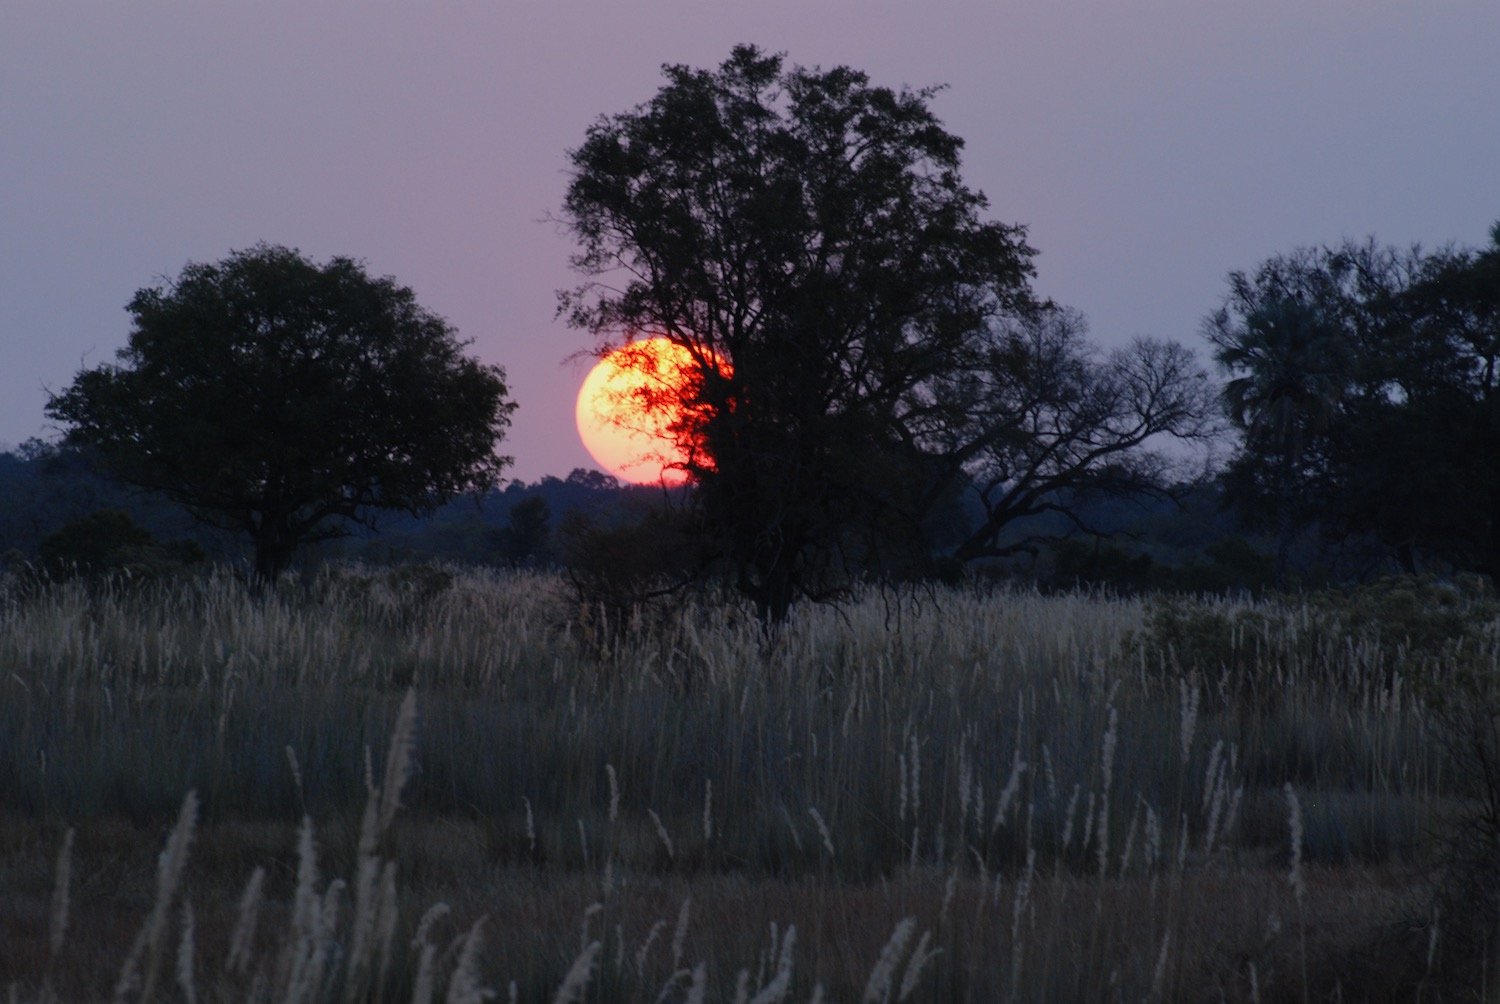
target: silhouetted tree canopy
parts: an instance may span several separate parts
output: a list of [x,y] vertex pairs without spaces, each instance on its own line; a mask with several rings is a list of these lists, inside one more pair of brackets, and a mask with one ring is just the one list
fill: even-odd
[[[1201,450],[1220,433],[1213,386],[1189,350],[1175,342],[1139,337],[1114,352],[1101,353],[1086,341],[1083,317],[1072,311],[1048,306],[991,329],[980,342],[982,364],[942,384],[942,395],[967,416],[951,446],[980,502],[984,515],[954,552],[962,560],[1004,556],[1058,538],[1055,532],[1017,533],[1014,525],[1046,513],[1062,513],[1074,529],[1096,535],[1103,532],[1085,517],[1090,502],[1103,498],[1166,498],[1190,487],[1208,472]],[[1166,449],[1170,439],[1180,448]]]
[[508,400],[503,370],[470,359],[449,323],[416,304],[414,294],[390,278],[371,278],[358,262],[339,256],[320,266],[291,249],[262,244],[213,264],[190,263],[174,282],[138,291],[128,306],[134,325],[118,363],[80,371],[70,387],[50,399],[46,412],[68,427],[68,440],[97,452],[112,473],[129,484],[166,495],[208,523],[250,535],[258,581],[272,581],[286,568],[299,544],[341,536],[351,523],[369,523],[381,509],[426,514],[456,494],[494,486],[509,458],[494,453],[515,405]]
[[1301,525],[1318,525],[1330,545],[1373,544],[1409,572],[1426,562],[1500,577],[1500,229],[1486,249],[1395,250],[1369,241],[1302,249],[1266,260],[1252,273],[1232,273],[1225,306],[1211,318],[1208,332],[1234,377],[1230,390],[1270,372],[1244,352],[1252,343],[1268,343],[1265,318],[1288,315],[1316,319],[1304,339],[1282,343],[1281,361],[1302,377],[1265,401],[1266,413],[1287,419],[1246,424],[1246,440],[1227,473],[1230,496],[1247,514],[1279,510]]
[[1302,467],[1308,441],[1328,430],[1353,372],[1352,346],[1337,325],[1326,318],[1319,306],[1292,297],[1244,296],[1237,299],[1234,315],[1225,306],[1209,320],[1209,334],[1219,366],[1230,377],[1221,394],[1229,419],[1245,433],[1248,447],[1273,459],[1265,491],[1271,496],[1277,537],[1275,583],[1282,586],[1297,524],[1294,513],[1295,498],[1311,474]]
[[1006,480],[984,449],[1022,431],[1024,420],[1007,413],[1004,427],[974,423],[974,409],[998,415],[1005,408],[976,396],[1001,387],[994,366],[1025,365],[1012,353],[1014,323],[1044,309],[1031,294],[1032,257],[1024,227],[984,220],[988,200],[959,177],[961,140],[944,129],[928,106],[936,90],[894,90],[873,85],[856,69],[786,67],[782,58],[742,45],[715,71],[665,66],[666,83],[647,104],[597,121],[571,156],[573,173],[561,216],[580,246],[571,263],[588,281],[562,295],[562,311],[609,346],[643,334],[661,334],[693,353],[701,377],[676,391],[682,417],[675,427],[705,526],[716,535],[738,586],[770,621],[781,620],[795,598],[837,588],[851,560],[919,547],[926,515],[975,470]]
[[507,563],[515,567],[544,561],[551,551],[551,510],[543,495],[530,495],[513,505],[509,511],[507,525],[498,532],[500,548]]

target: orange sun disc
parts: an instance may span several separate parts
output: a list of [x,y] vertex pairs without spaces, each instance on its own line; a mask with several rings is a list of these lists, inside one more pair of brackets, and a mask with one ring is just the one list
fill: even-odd
[[679,485],[687,480],[681,466],[687,459],[685,451],[669,431],[682,419],[688,382],[695,377],[698,368],[689,350],[659,335],[630,343],[605,355],[587,375],[577,399],[576,418],[579,435],[592,457],[609,472],[631,483]]

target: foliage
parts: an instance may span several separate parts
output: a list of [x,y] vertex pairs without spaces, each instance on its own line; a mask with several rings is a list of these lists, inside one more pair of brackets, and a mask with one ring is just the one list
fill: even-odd
[[1073,536],[1050,542],[1042,551],[1035,573],[1039,587],[1059,591],[1103,589],[1117,594],[1138,595],[1158,593],[1204,595],[1217,595],[1264,592],[1272,585],[1274,560],[1243,537],[1226,537],[1212,543],[1186,561],[1174,562],[1158,557],[1143,543],[1092,536]]
[[1351,658],[1369,660],[1379,651],[1378,671],[1402,676],[1410,687],[1427,691],[1435,678],[1434,668],[1490,652],[1500,628],[1500,599],[1477,578],[1447,584],[1430,577],[1391,576],[1359,587],[1274,596],[1259,604],[1165,595],[1153,597],[1140,634],[1131,641],[1138,651],[1166,654],[1163,671],[1196,673],[1217,684],[1221,698],[1267,692],[1293,664],[1338,684],[1337,674]]
[[1271,437],[1271,442],[1296,457],[1308,435],[1325,429],[1349,377],[1352,361],[1340,332],[1324,320],[1315,307],[1291,299],[1256,305],[1237,328],[1229,321],[1227,309],[1215,314],[1211,322],[1217,360],[1225,371],[1237,374],[1222,390],[1227,412],[1238,427]]
[[[992,330],[986,342],[976,344],[983,361],[971,370],[952,373],[940,382],[940,396],[967,418],[947,433],[952,454],[963,458],[963,473],[984,513],[953,552],[964,562],[1030,550],[1040,541],[1057,539],[1057,532],[1008,533],[1014,525],[1035,527],[1035,517],[1054,512],[1064,517],[1068,532],[1100,533],[1088,517],[1092,504],[1104,499],[1174,499],[1200,482],[1207,472],[1195,450],[1213,443],[1219,432],[1211,384],[1188,350],[1176,343],[1140,338],[1105,356],[1086,342],[1084,321],[1078,313],[1049,306]],[[1176,440],[1175,456],[1159,448],[1167,440]]]
[[[933,92],[890,92],[848,68],[783,70],[782,58],[739,46],[716,73],[666,66],[668,82],[650,103],[596,123],[572,156],[574,172],[563,211],[582,248],[573,265],[591,280],[564,299],[574,323],[605,335],[660,334],[686,348],[700,364],[702,378],[689,387],[678,438],[696,446],[685,465],[700,485],[699,503],[723,535],[739,586],[769,619],[782,620],[795,596],[813,589],[838,565],[840,538],[865,515],[906,502],[916,426],[935,410],[919,394],[931,373],[946,368],[971,329],[989,313],[1023,304],[1031,254],[1020,228],[979,222],[984,197],[963,187],[957,173],[960,140],[944,132],[926,105]],[[625,276],[621,289],[603,285],[614,271]]]
[[352,523],[370,523],[383,509],[427,513],[454,494],[491,487],[508,461],[493,452],[515,406],[507,400],[503,370],[468,359],[450,324],[416,304],[412,291],[387,278],[371,279],[357,262],[341,257],[317,266],[292,249],[262,244],[214,264],[190,263],[175,282],[138,291],[128,306],[134,326],[118,363],[80,372],[70,387],[49,399],[47,414],[69,426],[69,441],[96,451],[115,475],[132,484],[166,495],[209,524],[248,534],[254,549],[257,581],[271,582],[285,569],[298,545],[342,535]]
[[[1252,274],[1232,273],[1226,305],[1211,319],[1207,333],[1236,379],[1229,386],[1249,417],[1265,414],[1259,425],[1249,421],[1243,449],[1231,465],[1228,483],[1242,512],[1277,512],[1284,550],[1293,525],[1320,527],[1325,541],[1353,557],[1364,544],[1377,546],[1387,568],[1395,564],[1409,573],[1425,568],[1500,574],[1500,536],[1495,532],[1500,490],[1500,297],[1500,242],[1486,249],[1401,250],[1347,240],[1339,246],[1302,249],[1266,260]],[[1303,319],[1278,333],[1251,321],[1275,316]]]
[[60,568],[70,565],[89,571],[118,564],[123,556],[150,545],[151,534],[133,522],[129,516],[116,510],[100,510],[60,529],[43,540],[39,548],[39,557],[47,564]]
[[1500,936],[1500,686],[1495,678],[1492,648],[1482,659],[1466,658],[1444,679],[1442,688],[1428,686],[1434,730],[1459,780],[1456,793],[1460,800],[1440,830],[1441,867],[1435,907],[1447,921],[1448,941],[1443,948],[1452,968],[1462,973],[1469,982],[1484,978],[1496,936]]
[[43,539],[37,550],[43,573],[54,579],[66,579],[76,575],[98,575],[123,572],[135,577],[155,575],[185,565],[204,561],[206,554],[194,541],[180,541],[165,545],[157,544],[149,531],[135,523],[128,514],[117,510],[102,509],[69,523]]
[[1076,536],[1062,539],[1051,544],[1046,551],[1051,564],[1045,579],[1062,591],[1077,588],[1105,588],[1124,593],[1134,593],[1149,588],[1158,570],[1153,556],[1101,538]]
[[220,533],[198,524],[167,500],[119,485],[98,470],[83,451],[63,444],[30,440],[11,453],[0,453],[0,551],[17,553],[24,560],[36,562],[41,541],[68,525],[102,510],[120,511],[159,540],[189,540],[217,556],[229,557]]
[[507,526],[500,531],[500,547],[507,563],[513,567],[522,567],[546,563],[552,554],[551,527],[552,512],[544,496],[531,495],[512,506],[509,512]]
[[1294,500],[1307,475],[1301,468],[1306,440],[1326,430],[1350,377],[1353,358],[1340,330],[1324,319],[1316,306],[1294,299],[1270,300],[1252,293],[1243,276],[1235,275],[1232,302],[1241,316],[1233,320],[1227,307],[1214,314],[1209,323],[1210,338],[1216,346],[1215,357],[1222,370],[1232,376],[1221,392],[1227,414],[1247,436],[1247,449],[1269,452],[1277,458],[1268,493],[1273,497],[1278,546],[1275,570],[1276,585],[1283,585],[1296,526],[1293,510]]
[[580,627],[603,649],[608,650],[624,631],[640,626],[643,617],[656,622],[684,604],[683,587],[698,581],[706,560],[702,535],[690,511],[660,502],[634,506],[608,520],[573,510],[564,519],[560,530],[562,562],[577,606]]
[[581,246],[572,265],[589,280],[561,298],[571,322],[617,342],[644,332],[669,338],[699,363],[695,379],[645,395],[644,403],[682,415],[673,429],[696,487],[693,499],[740,588],[768,621],[782,621],[795,598],[837,595],[855,571],[920,569],[936,545],[931,515],[967,490],[984,509],[979,526],[942,543],[962,562],[1003,553],[998,537],[1014,520],[1075,506],[1089,492],[1159,490],[1169,464],[1146,446],[1163,435],[1199,440],[1209,435],[1207,381],[1180,347],[1143,340],[1103,360],[1084,342],[1078,315],[1036,302],[1029,289],[1033,255],[1021,226],[984,221],[987,199],[964,185],[959,173],[962,140],[944,130],[928,106],[936,90],[882,89],[856,70],[786,68],[781,57],[741,45],[716,72],[668,65],[666,85],[645,106],[597,121],[576,151],[563,219]]

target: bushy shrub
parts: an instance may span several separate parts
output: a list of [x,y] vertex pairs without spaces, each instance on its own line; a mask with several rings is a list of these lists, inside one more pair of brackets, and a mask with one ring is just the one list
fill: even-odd
[[102,509],[66,525],[40,541],[38,556],[46,566],[60,572],[71,568],[83,572],[99,571],[121,565],[153,544],[151,534],[137,524],[125,513],[117,510]]
[[1203,599],[1159,594],[1149,604],[1141,630],[1130,633],[1127,642],[1147,669],[1169,678],[1185,675],[1228,682],[1229,687],[1210,688],[1209,694],[1219,693],[1224,700],[1252,686],[1279,643],[1285,656],[1285,637],[1273,638],[1273,621],[1264,605],[1251,606],[1224,599]]
[[1170,672],[1187,671],[1227,680],[1231,691],[1240,692],[1259,678],[1281,674],[1314,675],[1337,685],[1337,675],[1361,660],[1363,652],[1379,652],[1383,671],[1401,674],[1416,684],[1426,677],[1424,668],[1469,653],[1487,650],[1500,631],[1500,600],[1477,579],[1442,582],[1430,577],[1391,577],[1357,588],[1324,590],[1297,597],[1272,597],[1254,604],[1225,599],[1161,596],[1153,599],[1141,631],[1130,638],[1138,650],[1168,661]]
[[1076,536],[1052,541],[1044,547],[1032,572],[1043,589],[1066,591],[1078,588],[1101,588],[1123,596],[1163,592],[1203,595],[1224,595],[1248,592],[1260,594],[1270,587],[1274,576],[1274,558],[1257,548],[1244,537],[1227,537],[1213,542],[1185,561],[1175,561],[1135,542],[1122,543],[1117,540]]
[[664,506],[645,509],[632,517],[608,524],[574,511],[565,517],[561,528],[562,551],[566,574],[581,621],[595,639],[607,644],[629,625],[669,613],[684,587],[697,580],[707,561],[703,538],[688,512]]
[[1319,592],[1311,597],[1311,604],[1340,625],[1347,634],[1403,648],[1414,658],[1433,658],[1492,640],[1500,617],[1500,602],[1484,580],[1476,576],[1462,576],[1447,582],[1428,576],[1399,576],[1385,578],[1357,589]]
[[121,510],[101,509],[65,525],[42,540],[38,548],[39,570],[49,579],[59,582],[73,577],[125,573],[134,578],[154,578],[180,570],[184,566],[203,562],[207,555],[196,542],[186,540],[160,544],[154,541],[151,533]]
[[1269,588],[1274,580],[1275,557],[1259,549],[1243,536],[1227,536],[1204,547],[1203,560],[1193,560],[1172,571],[1171,581],[1163,584],[1185,592],[1222,594],[1246,590],[1259,593]]
[[1116,543],[1095,538],[1069,537],[1050,544],[1050,573],[1047,577],[1054,588],[1065,590],[1081,587],[1088,588],[1102,587],[1123,593],[1135,593],[1151,588],[1160,571],[1154,559],[1148,554],[1130,551]]

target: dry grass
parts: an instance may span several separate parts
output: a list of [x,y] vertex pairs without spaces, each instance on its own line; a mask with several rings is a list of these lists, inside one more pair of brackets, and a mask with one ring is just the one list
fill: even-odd
[[[1441,919],[1432,938],[1429,813],[1456,790],[1409,680],[1411,656],[1350,637],[1342,647],[1313,636],[1296,608],[1243,607],[1260,619],[1227,641],[1235,657],[1215,663],[1152,644],[1142,603],[1098,597],[971,592],[872,594],[841,609],[806,609],[772,641],[733,604],[699,604],[600,639],[546,577],[349,572],[257,601],[223,578],[142,590],[72,586],[5,605],[0,648],[0,981],[19,1000],[482,1000],[729,1000],[1412,999],[1444,988]],[[1446,670],[1422,663],[1427,688]]]
[[[434,823],[405,832],[402,837],[434,857],[419,887],[401,889],[402,944],[414,938],[416,922],[433,902],[444,902],[451,911],[436,923],[432,941],[445,951],[481,917],[489,917],[480,964],[485,984],[504,990],[513,979],[529,999],[550,999],[587,936],[601,942],[603,980],[615,999],[654,999],[673,974],[703,963],[712,979],[712,999],[732,1000],[738,970],[762,966],[773,928],[797,927],[791,983],[802,1001],[820,984],[832,1000],[859,1000],[882,946],[908,916],[940,953],[926,963],[912,1000],[981,1000],[1090,998],[1112,985],[1125,996],[1190,999],[1252,1000],[1252,965],[1261,1000],[1301,1000],[1298,908],[1284,868],[1266,865],[1190,870],[1153,890],[1150,878],[1098,880],[1069,876],[1036,877],[1023,892],[1020,877],[981,877],[969,871],[908,870],[881,882],[828,884],[719,874],[631,876],[605,895],[599,877],[486,862],[478,829]],[[1340,979],[1350,1000],[1371,999],[1389,973],[1370,970],[1374,947],[1392,934],[1392,922],[1420,910],[1422,884],[1402,868],[1308,868],[1307,929],[1318,1000]],[[84,928],[67,943],[53,986],[60,1000],[103,997],[151,903],[154,877],[147,859],[124,860],[101,849],[79,863],[97,878],[75,900]],[[218,970],[226,960],[245,875],[199,863],[188,870],[198,932],[200,997],[243,1000],[244,985]],[[11,863],[6,881],[7,980],[37,988],[46,974],[49,874],[39,845],[34,858]],[[266,904],[260,919],[261,956],[268,954],[277,930],[289,926],[296,860],[291,846],[266,851]],[[242,834],[208,828],[198,834],[200,849],[240,845]],[[680,956],[674,960],[672,932],[687,900],[690,917]],[[915,935],[901,962],[910,962]]]

